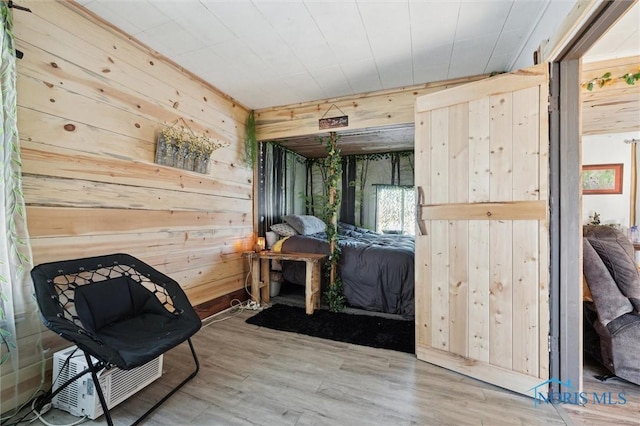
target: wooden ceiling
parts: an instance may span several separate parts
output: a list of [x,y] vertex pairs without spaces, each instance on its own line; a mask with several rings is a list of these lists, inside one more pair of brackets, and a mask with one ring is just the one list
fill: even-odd
[[[337,144],[343,156],[349,155],[414,150],[414,125],[411,123],[406,125],[389,126],[338,132],[339,138]],[[329,133],[283,139],[277,141],[283,146],[307,158],[317,158],[326,156],[326,143]]]

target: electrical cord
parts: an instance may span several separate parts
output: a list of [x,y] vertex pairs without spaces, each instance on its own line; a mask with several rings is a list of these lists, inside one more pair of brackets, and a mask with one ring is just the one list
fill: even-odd
[[[205,320],[207,322],[201,328],[205,328],[213,324],[228,320],[228,319],[233,318],[239,315],[246,310],[256,311],[260,311],[271,306],[267,304],[260,305],[250,300],[242,302],[238,299],[234,299],[230,302],[231,306],[226,309],[211,316]],[[216,319],[212,319],[227,312],[231,312],[231,315],[222,318]]]
[[[67,386],[63,385],[55,390],[56,391],[51,390],[44,392],[43,395],[33,398],[22,405],[21,410],[31,402],[31,410],[26,413],[18,420],[14,422],[6,424],[5,426],[14,426],[27,421],[30,423],[39,418],[43,423],[49,425],[41,417],[43,410],[47,412],[50,408],[49,406],[46,411],[44,408],[52,402],[53,397],[63,390]],[[60,375],[67,367],[71,359],[75,356],[81,356],[81,354],[75,355],[78,350],[77,346],[67,357],[64,362],[56,377],[53,381],[52,388],[60,377]],[[91,369],[87,368],[79,373],[78,373],[65,383],[71,383],[90,371]],[[79,423],[74,423],[70,425],[50,425],[53,426],[73,426]],[[35,416],[30,419],[25,418],[33,413]],[[17,413],[12,416],[9,419],[17,415]],[[86,418],[86,416],[82,420],[83,422]]]
[[[206,322],[201,328],[205,328],[213,324],[221,322],[237,316],[246,310],[260,311],[271,306],[267,303],[260,304],[250,299],[244,302],[243,302],[238,299],[231,300],[230,307],[209,317],[204,321]],[[254,252],[249,252],[246,257],[248,262],[248,272],[245,278],[244,285],[245,292],[251,297],[251,293],[249,289],[249,280],[253,273],[253,256],[255,256]],[[225,317],[217,319],[212,319],[227,312],[232,314]]]
[[[15,408],[13,413],[9,415],[4,417],[0,417],[0,425],[4,425],[5,421],[13,419],[15,417],[26,407],[33,401],[40,397],[37,395],[41,392],[46,395],[46,391],[42,390],[44,384],[45,370],[46,363],[42,358],[41,365],[41,380],[39,385],[37,389],[35,389],[31,396],[23,404],[16,408]],[[37,343],[40,347],[42,351],[41,340],[39,339]]]
[[[237,316],[241,314],[246,308],[245,304],[238,299],[233,299],[230,303],[230,307],[209,317],[206,321],[206,325],[205,323],[201,328],[205,328],[213,324],[221,322]],[[221,318],[217,319],[212,319],[213,318],[228,312],[230,312],[233,314],[226,317]],[[211,319],[211,321],[208,320]]]
[[254,274],[253,267],[253,263],[252,261],[255,254],[254,252],[250,252],[246,255],[248,263],[248,272],[245,278],[244,287],[245,291],[250,298],[245,309],[255,310],[256,311],[260,311],[265,308],[268,308],[270,305],[266,303],[261,304],[252,300],[253,296],[251,292],[248,287],[249,287],[249,278]]
[[252,276],[253,272],[252,267],[253,269],[253,263],[252,261],[255,254],[254,252],[249,252],[247,256],[248,266],[248,272],[245,278],[244,287],[246,293],[251,297],[253,296],[248,288],[248,286],[249,278]]
[[[31,423],[36,420],[38,420],[47,426],[74,426],[79,424],[83,422],[87,419],[86,415],[82,417],[78,420],[72,423],[65,424],[59,425],[61,424],[55,424],[47,422],[42,416],[41,409],[40,411],[35,409],[35,401],[36,403],[35,399],[32,405],[32,411],[34,412],[35,416],[30,421],[29,419],[29,423]],[[47,409],[45,412],[48,411]]]
[[21,411],[31,403],[41,397],[36,395],[41,392],[46,395],[46,392],[38,388],[34,393],[27,401],[23,403],[20,407],[16,408],[14,413],[8,416],[4,417],[0,419],[0,425],[5,426],[9,426],[16,425],[22,422],[25,417],[31,413],[31,410],[24,415],[19,420],[12,423],[2,423],[5,421],[10,420],[17,416]]

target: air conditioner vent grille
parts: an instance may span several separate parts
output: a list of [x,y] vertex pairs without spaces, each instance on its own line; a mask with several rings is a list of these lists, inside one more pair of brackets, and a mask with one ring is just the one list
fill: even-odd
[[[107,402],[107,406],[111,409],[151,383],[162,375],[162,367],[163,355],[133,370],[122,370],[115,368],[99,372],[99,381]],[[93,382],[89,374],[85,374],[54,397],[52,401],[53,406],[77,416],[86,416],[93,420],[104,414],[98,396],[94,389]],[[54,353],[53,384],[53,390],[55,390],[76,374],[84,370],[87,366],[85,355],[76,346]]]

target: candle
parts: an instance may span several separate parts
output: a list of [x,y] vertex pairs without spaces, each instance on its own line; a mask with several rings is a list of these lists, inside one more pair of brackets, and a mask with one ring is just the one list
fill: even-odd
[[257,237],[256,245],[255,247],[255,251],[257,252],[265,250],[265,245],[266,245],[265,241],[265,237]]

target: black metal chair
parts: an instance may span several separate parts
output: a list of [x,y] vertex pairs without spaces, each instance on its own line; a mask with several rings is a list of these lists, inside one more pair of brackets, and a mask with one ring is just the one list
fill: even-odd
[[[42,264],[37,266],[31,271],[37,300],[44,323],[48,328],[75,344],[84,352],[89,369],[94,383],[99,383],[97,374],[100,370],[117,367],[123,370],[129,370],[145,364],[187,340],[194,360],[195,370],[138,419],[134,424],[138,424],[198,373],[199,362],[190,338],[201,328],[201,321],[178,283],[145,263],[127,254],[109,255]],[[95,385],[108,425],[113,424],[101,387]],[[49,396],[48,400],[81,375],[75,376]]]

